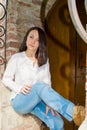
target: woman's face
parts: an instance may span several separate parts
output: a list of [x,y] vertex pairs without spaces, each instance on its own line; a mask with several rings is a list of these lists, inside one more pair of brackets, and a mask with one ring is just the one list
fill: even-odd
[[37,30],[32,30],[29,34],[26,41],[27,50],[35,51],[36,52],[39,46],[39,35]]

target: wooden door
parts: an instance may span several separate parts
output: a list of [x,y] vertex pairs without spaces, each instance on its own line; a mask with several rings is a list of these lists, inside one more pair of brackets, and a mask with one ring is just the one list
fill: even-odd
[[[75,103],[78,104],[84,105],[85,93],[85,88],[84,90],[85,84],[85,79],[86,55],[86,49],[87,47],[85,43],[84,43],[76,32],[76,31],[71,21],[68,10],[67,4],[67,0],[59,0],[61,1],[56,1],[56,2],[49,12],[46,19],[45,27],[47,35],[48,51],[49,58],[50,62],[50,66],[52,81],[52,87],[59,93],[66,98]],[[65,130],[77,130],[77,128],[73,122],[68,122],[64,117],[64,124]]]

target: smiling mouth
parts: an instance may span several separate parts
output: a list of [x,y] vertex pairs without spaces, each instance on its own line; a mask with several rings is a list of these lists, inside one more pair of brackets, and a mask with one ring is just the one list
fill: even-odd
[[35,46],[32,45],[28,45],[33,48]]

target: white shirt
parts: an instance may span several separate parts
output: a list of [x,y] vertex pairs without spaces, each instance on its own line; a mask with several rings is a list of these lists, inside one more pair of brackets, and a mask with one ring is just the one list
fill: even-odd
[[40,68],[36,62],[34,66],[33,63],[33,61],[27,57],[25,52],[19,52],[21,53],[17,53],[13,55],[12,56],[9,61],[6,68],[5,72],[3,76],[2,82],[4,83],[6,87],[8,87],[12,90],[12,94],[11,99],[15,97],[17,93],[18,94],[20,92],[21,88],[25,85],[32,85],[38,82],[44,82],[48,84],[50,87],[51,85],[51,78],[49,68],[49,64],[48,60],[46,64],[41,66]]

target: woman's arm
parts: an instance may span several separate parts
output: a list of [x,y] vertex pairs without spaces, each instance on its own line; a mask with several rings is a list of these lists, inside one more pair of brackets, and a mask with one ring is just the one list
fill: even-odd
[[5,85],[7,87],[16,92],[19,92],[21,88],[21,86],[19,84],[15,83],[15,75],[17,67],[16,64],[17,66],[17,56],[15,55],[13,55],[10,59],[8,63],[5,71],[3,76],[2,81]]
[[47,83],[51,88],[51,76],[50,71],[49,60],[47,60],[46,66],[44,72],[43,76],[44,74],[43,81],[43,82]]

